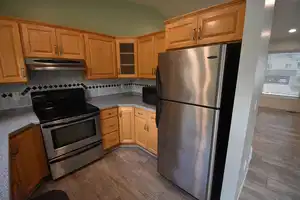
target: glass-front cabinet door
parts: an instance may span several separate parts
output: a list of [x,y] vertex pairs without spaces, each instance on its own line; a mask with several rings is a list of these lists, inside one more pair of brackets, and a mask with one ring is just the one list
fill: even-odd
[[126,78],[133,77],[137,77],[137,46],[136,39],[130,38],[117,38],[116,41],[117,56],[118,72],[118,77],[122,77]]

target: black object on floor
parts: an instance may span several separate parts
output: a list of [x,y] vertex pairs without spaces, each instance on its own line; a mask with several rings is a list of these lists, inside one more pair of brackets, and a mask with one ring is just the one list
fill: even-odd
[[53,191],[49,191],[39,196],[32,199],[30,200],[69,200],[68,196],[67,195],[64,191],[58,190],[51,190]]

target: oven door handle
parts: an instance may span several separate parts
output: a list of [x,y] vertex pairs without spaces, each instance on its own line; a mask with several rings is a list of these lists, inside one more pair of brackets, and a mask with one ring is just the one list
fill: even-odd
[[45,129],[56,129],[64,127],[71,125],[77,124],[83,122],[94,119],[96,118],[94,117],[99,115],[99,113],[94,114],[96,115],[92,115],[84,117],[78,119],[70,120],[66,122],[64,122],[53,124],[42,125],[42,128]]

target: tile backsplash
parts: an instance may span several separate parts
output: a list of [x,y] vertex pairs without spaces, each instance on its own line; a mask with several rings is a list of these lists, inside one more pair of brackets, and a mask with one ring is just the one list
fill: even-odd
[[81,88],[85,89],[87,98],[106,95],[131,92],[139,94],[143,93],[142,92],[142,87],[150,85],[155,85],[155,80],[124,79],[112,79],[90,80],[86,80],[82,71],[31,71],[28,75],[29,80],[27,84],[8,84],[0,85],[0,110],[4,110],[14,108],[22,107],[31,106],[31,102],[30,93],[34,91],[52,90],[59,89],[77,88]]

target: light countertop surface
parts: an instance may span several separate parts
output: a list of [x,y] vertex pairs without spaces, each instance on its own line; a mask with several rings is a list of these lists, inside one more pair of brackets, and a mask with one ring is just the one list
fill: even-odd
[[[9,136],[22,132],[26,128],[34,125],[39,124],[39,121],[32,108],[33,107],[25,107],[27,108],[22,108],[0,111],[0,177],[1,181],[0,190],[0,200],[9,200],[9,148],[8,142]],[[110,95],[91,98],[86,101],[100,109],[104,109],[119,106],[129,106],[143,108],[155,112],[155,106],[149,105],[142,102],[142,97],[130,94],[117,94],[113,95]]]

